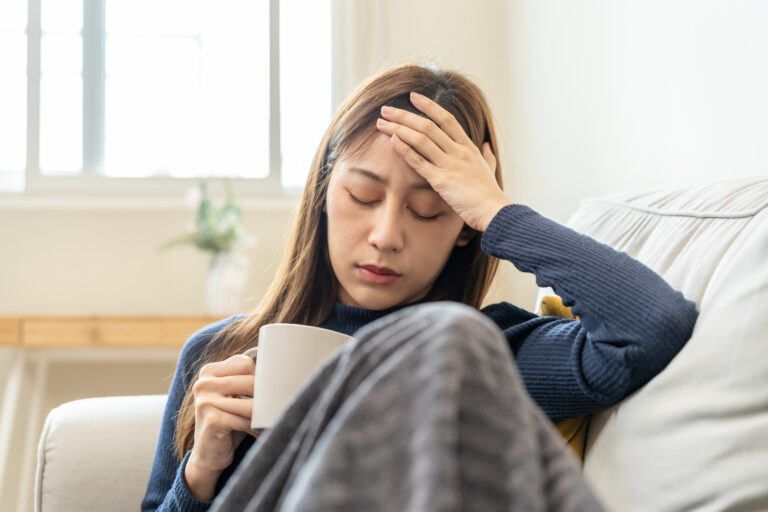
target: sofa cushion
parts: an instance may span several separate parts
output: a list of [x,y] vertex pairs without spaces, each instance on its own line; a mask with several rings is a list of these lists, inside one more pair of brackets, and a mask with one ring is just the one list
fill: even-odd
[[[585,476],[610,511],[735,510],[768,510],[768,273],[768,176],[726,181],[683,189],[648,192],[625,192],[582,202],[567,225],[635,257],[659,273],[674,287],[698,304],[700,315],[690,341],[662,373],[623,402],[593,416],[586,446]],[[549,289],[540,292],[540,297],[552,294]]]
[[166,400],[165,395],[94,398],[72,401],[53,409],[48,415],[39,444],[35,499],[35,511],[137,511],[145,493]]

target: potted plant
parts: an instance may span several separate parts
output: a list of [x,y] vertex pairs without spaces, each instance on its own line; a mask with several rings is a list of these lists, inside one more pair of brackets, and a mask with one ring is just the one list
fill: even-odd
[[251,241],[243,229],[241,210],[236,203],[230,182],[227,182],[227,192],[224,204],[217,208],[210,197],[207,182],[203,180],[198,185],[187,192],[187,203],[196,210],[195,219],[188,226],[186,232],[169,240],[160,246],[161,251],[180,245],[191,245],[211,255],[206,280],[205,305],[207,313],[213,315],[230,314],[236,312],[240,305],[247,281],[249,266],[248,258],[240,249]]

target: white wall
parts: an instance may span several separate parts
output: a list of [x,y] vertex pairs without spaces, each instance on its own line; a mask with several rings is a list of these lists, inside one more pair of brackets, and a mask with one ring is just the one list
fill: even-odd
[[512,66],[506,118],[514,194],[557,220],[564,221],[582,198],[624,188],[677,186],[723,178],[768,174],[768,66],[768,3],[758,0],[611,0],[552,1],[520,0],[509,3],[507,60]]

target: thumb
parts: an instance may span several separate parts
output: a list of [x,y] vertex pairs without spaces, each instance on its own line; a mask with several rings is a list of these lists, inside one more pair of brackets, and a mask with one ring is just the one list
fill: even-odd
[[496,168],[496,159],[491,149],[489,142],[484,142],[482,146],[482,155],[487,164],[491,170],[492,174],[495,174]]

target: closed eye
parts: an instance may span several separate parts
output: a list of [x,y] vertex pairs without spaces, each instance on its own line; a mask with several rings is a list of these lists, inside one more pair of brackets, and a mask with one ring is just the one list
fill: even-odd
[[377,202],[379,201],[364,201],[356,197],[351,193],[349,193],[350,198],[355,202],[361,205],[366,206],[371,206]]
[[[380,201],[377,200],[373,201],[364,201],[356,197],[350,192],[348,192],[351,199],[356,203],[362,206],[372,206]],[[411,209],[409,209],[415,218],[422,221],[433,221],[437,219],[441,214],[437,214],[432,216],[424,216],[420,215]]]
[[432,216],[427,217],[420,215],[414,211],[412,209],[411,211],[412,213],[417,219],[425,221],[432,221],[436,220],[439,216],[439,214]]

